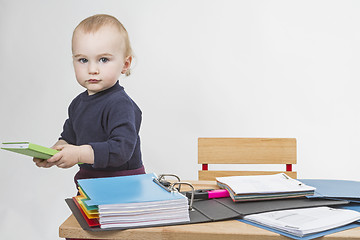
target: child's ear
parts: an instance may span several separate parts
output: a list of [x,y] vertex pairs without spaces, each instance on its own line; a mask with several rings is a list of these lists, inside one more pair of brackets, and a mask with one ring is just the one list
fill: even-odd
[[121,72],[123,74],[124,74],[128,72],[130,68],[132,60],[132,56],[128,56],[125,61],[124,66],[123,64],[123,68]]

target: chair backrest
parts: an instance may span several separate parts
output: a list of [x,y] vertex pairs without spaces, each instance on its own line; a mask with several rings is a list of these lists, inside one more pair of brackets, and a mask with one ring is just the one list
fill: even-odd
[[[296,140],[295,138],[198,138],[198,163],[202,165],[202,170],[199,170],[198,176],[199,180],[215,180],[215,177],[241,175],[257,175],[274,174],[283,172],[292,178],[297,178],[297,173],[292,170],[292,164],[296,164],[297,159]],[[285,164],[285,171],[212,171],[208,170],[208,164]]]

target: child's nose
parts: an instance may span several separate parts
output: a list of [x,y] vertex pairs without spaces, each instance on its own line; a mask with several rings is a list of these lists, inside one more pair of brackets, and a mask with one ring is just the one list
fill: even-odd
[[95,64],[89,64],[89,70],[88,68],[89,74],[94,75],[99,74],[99,70],[97,65]]

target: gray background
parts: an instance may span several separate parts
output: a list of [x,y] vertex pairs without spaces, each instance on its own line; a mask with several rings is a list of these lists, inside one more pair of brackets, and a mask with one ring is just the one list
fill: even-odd
[[[83,90],[76,82],[72,67],[71,48],[72,29],[83,19],[98,12],[116,16],[127,28],[136,57],[132,76],[119,80],[143,111],[143,123],[141,131],[143,159],[148,172],[177,174],[183,179],[197,179],[197,137],[296,137],[298,142],[298,164],[295,168],[300,178],[326,178],[359,180],[359,149],[360,121],[358,88],[360,57],[360,2],[340,0],[287,1],[189,0],[176,1],[156,0],[118,0],[110,1],[80,0],[74,1],[0,0],[0,40],[1,108],[0,141],[30,141],[50,147],[57,139],[67,116],[67,108],[71,100]],[[31,158],[0,150],[1,171],[0,178],[0,239],[58,239],[58,227],[70,213],[63,199],[76,195],[72,178],[77,169],[39,169],[32,163]],[[235,166],[220,166],[225,169]],[[283,170],[284,166],[275,167]]]

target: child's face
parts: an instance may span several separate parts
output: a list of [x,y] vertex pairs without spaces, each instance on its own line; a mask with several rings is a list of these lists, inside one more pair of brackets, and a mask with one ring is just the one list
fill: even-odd
[[124,44],[122,43],[123,39],[118,30],[112,26],[104,26],[94,33],[86,33],[81,30],[77,30],[74,34],[72,46],[73,52],[73,63],[76,77],[79,84],[87,89],[89,95],[105,90],[113,86],[116,82],[121,74],[126,72],[126,70],[130,67],[131,61],[131,57],[124,56]]

